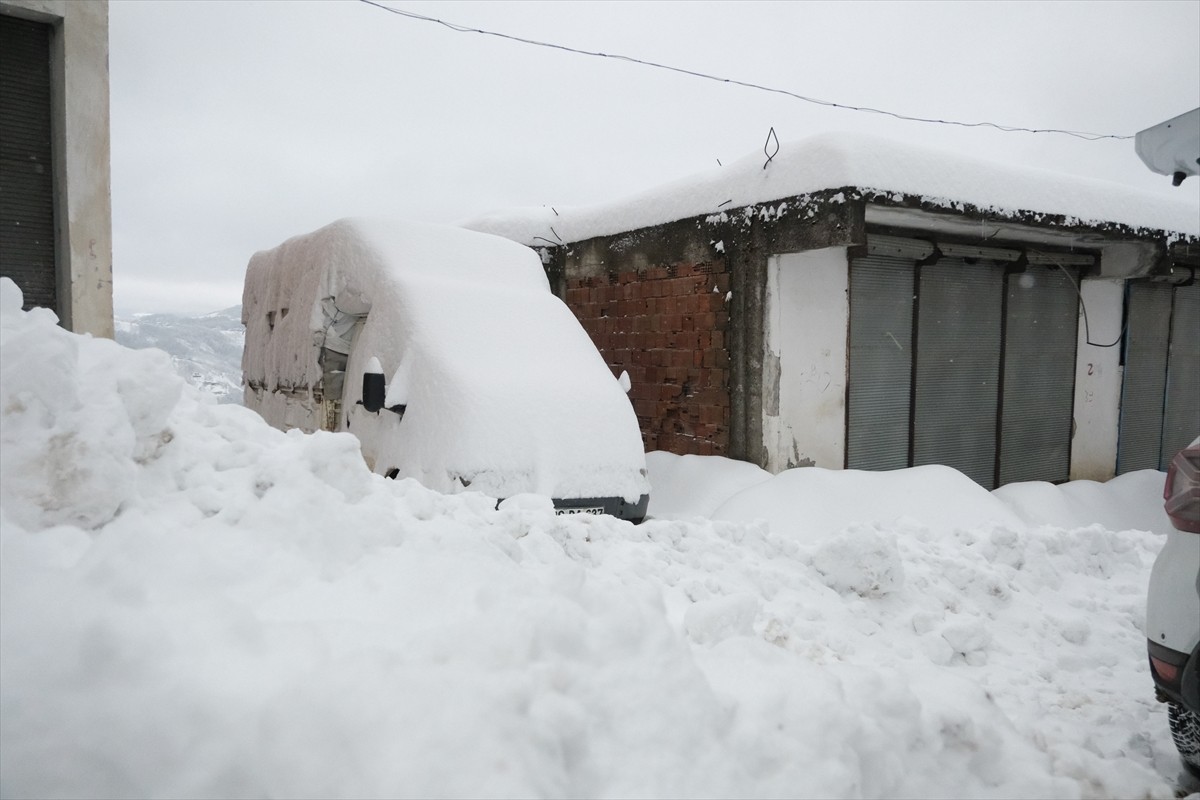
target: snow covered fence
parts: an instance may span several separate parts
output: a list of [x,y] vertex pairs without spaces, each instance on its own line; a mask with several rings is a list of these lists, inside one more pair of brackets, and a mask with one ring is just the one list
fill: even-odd
[[[1034,497],[1005,525],[870,520],[798,537],[763,522],[659,519],[637,527],[608,518],[562,518],[536,496],[515,497],[499,508],[480,494],[442,495],[368,472],[350,435],[276,432],[245,408],[217,405],[180,383],[162,356],[67,333],[45,312],[22,312],[16,287],[0,279],[0,787],[2,796],[408,796],[1169,797],[1176,768],[1164,714],[1153,701],[1140,628],[1146,575],[1160,540],[1154,532],[1071,525],[1066,503],[1055,504],[1055,528],[1029,521],[1050,504]],[[1119,491],[1147,507],[1157,501],[1156,472],[1125,479]],[[935,474],[911,489],[929,501],[958,485]]]

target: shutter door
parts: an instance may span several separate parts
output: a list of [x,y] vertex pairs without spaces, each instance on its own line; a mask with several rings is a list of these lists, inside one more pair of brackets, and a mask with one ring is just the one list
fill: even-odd
[[1200,283],[1189,286],[1176,287],[1173,291],[1170,340],[1166,379],[1166,397],[1161,446],[1158,468],[1165,469],[1175,454],[1200,435]]
[[1171,309],[1171,287],[1164,284],[1143,283],[1129,285],[1124,379],[1121,404],[1117,473],[1123,473],[1134,470],[1159,468]]
[[41,306],[57,309],[57,299],[51,146],[50,26],[0,14],[0,275],[12,278],[24,292],[26,308]]
[[848,399],[847,468],[880,470],[904,468],[909,465],[909,437],[912,357],[912,327],[914,280],[913,260],[891,257],[871,256],[852,260],[850,274],[850,345]]
[[1078,296],[1073,282],[1060,269],[1030,266],[1024,273],[1008,275],[1004,352],[1004,377],[1001,412],[999,484],[1021,481],[1063,482],[1069,479],[1078,317]]
[[997,414],[1000,365],[1004,268],[984,261],[969,265],[960,259],[941,258],[937,263],[920,267],[913,425],[913,465],[938,464],[950,465],[990,490],[995,484]]

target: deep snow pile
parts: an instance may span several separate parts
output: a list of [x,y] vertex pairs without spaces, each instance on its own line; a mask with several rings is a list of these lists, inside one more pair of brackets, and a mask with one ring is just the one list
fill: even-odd
[[[363,453],[376,472],[420,479],[425,486],[453,493],[466,486],[500,496],[533,491],[560,498],[619,496],[634,504],[647,492],[641,435],[629,400],[576,317],[550,290],[545,271],[534,251],[507,240],[449,226],[357,218],[340,220],[254,255],[248,265],[244,292],[246,404],[279,428],[331,429],[316,394],[325,393],[343,401],[335,430],[352,430],[363,442]],[[395,415],[370,413],[361,407],[361,376],[371,362],[387,376],[386,406],[406,405],[403,425]],[[343,394],[331,381],[335,369],[325,359],[332,350],[346,355]]]
[[[1163,709],[1153,702],[1140,628],[1146,577],[1160,538],[1151,532],[1031,525],[1032,502],[1004,524],[874,520],[795,537],[761,522],[658,520],[636,527],[607,518],[555,518],[545,500],[522,495],[498,509],[482,494],[438,495],[411,481],[388,481],[367,471],[349,434],[281,434],[242,407],[214,405],[172,375],[166,357],[64,333],[48,312],[24,313],[12,282],[0,280],[0,793],[6,796],[470,796],[1169,797],[1176,768]],[[927,498],[961,487],[945,474],[932,474],[920,489]],[[1146,508],[1157,503],[1156,472],[1125,480],[1144,483]],[[670,458],[650,464],[669,484]]]

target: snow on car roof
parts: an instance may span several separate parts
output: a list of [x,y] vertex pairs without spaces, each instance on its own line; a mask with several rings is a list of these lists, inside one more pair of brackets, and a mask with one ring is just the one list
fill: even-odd
[[[345,374],[357,376],[369,358],[377,358],[389,382],[387,405],[408,405],[404,426],[386,426],[370,436],[373,451],[389,453],[389,466],[404,467],[438,489],[449,472],[529,473],[530,490],[559,497],[622,496],[635,500],[644,490],[642,439],[627,396],[570,310],[552,292],[536,252],[516,242],[455,227],[382,220],[344,219],[254,255],[247,269],[243,303],[246,338],[243,367],[247,384],[302,392],[322,385],[324,370],[320,358],[329,331],[343,315],[368,316],[356,338]],[[354,409],[354,380],[346,382],[346,408]]]
[[736,162],[615,201],[587,207],[526,208],[500,211],[462,222],[465,228],[492,233],[529,245],[561,242],[574,242],[821,191],[853,187],[878,193],[916,196],[934,204],[954,208],[967,203],[986,212],[1009,215],[1025,212],[1058,215],[1078,224],[1113,223],[1175,234],[1172,238],[1200,235],[1200,207],[1188,200],[1162,196],[1109,182],[985,160],[862,134],[828,133],[785,143],[768,165],[764,154],[754,153]]
[[[400,293],[433,294],[446,285],[484,287],[507,294],[549,294],[548,281],[536,255],[526,247],[492,236],[452,227],[388,220],[350,218],[339,220],[310,233],[293,237],[276,247],[256,253],[248,265],[243,294],[243,317],[249,343],[242,367],[248,379],[261,380],[270,375],[282,385],[309,386],[321,375],[312,338],[327,326],[322,299],[337,298],[337,308],[349,315],[363,314],[378,301],[395,302]],[[296,360],[293,353],[312,353],[309,359]]]

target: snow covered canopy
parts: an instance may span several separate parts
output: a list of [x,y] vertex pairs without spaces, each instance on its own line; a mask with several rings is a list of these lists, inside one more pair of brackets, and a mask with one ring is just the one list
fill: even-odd
[[[531,246],[555,245],[637,230],[694,217],[727,219],[754,208],[818,194],[828,203],[866,202],[866,223],[924,228],[936,224],[977,239],[1029,239],[1033,229],[1050,227],[1074,233],[1050,237],[1042,243],[1075,246],[1118,238],[1156,239],[1165,244],[1200,237],[1200,208],[1187,200],[1163,197],[1112,183],[983,160],[861,134],[827,133],[784,144],[771,161],[758,152],[733,163],[612,202],[582,208],[532,208],[501,211],[463,222],[466,228],[494,233]],[[795,204],[774,206],[768,214],[807,213]],[[1111,232],[1099,237],[1096,229]]]
[[[647,492],[641,439],[627,397],[568,308],[551,293],[538,257],[527,248],[501,238],[444,226],[357,219],[342,220],[254,255],[248,266],[244,294],[246,404],[279,428],[348,430],[362,441],[364,455],[378,473],[415,478],[440,491],[477,490],[500,497],[529,491],[558,498],[622,497],[632,503]],[[388,378],[387,406],[406,406],[403,417],[367,412],[359,403],[363,370],[375,358]]]

